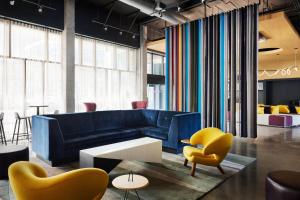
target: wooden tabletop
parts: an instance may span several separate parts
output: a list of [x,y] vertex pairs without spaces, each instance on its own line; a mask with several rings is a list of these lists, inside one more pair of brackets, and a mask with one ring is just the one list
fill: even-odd
[[134,174],[133,175],[133,182],[131,178],[130,179],[128,178],[129,176],[127,173],[126,175],[122,175],[117,177],[112,181],[112,185],[117,188],[119,189],[126,190],[133,190],[140,189],[146,187],[149,183],[148,179],[145,177],[140,175]]

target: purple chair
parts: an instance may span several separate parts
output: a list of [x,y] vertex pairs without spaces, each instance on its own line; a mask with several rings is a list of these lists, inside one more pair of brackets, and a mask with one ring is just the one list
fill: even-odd
[[97,108],[96,103],[92,102],[85,102],[84,104],[86,108],[86,112],[91,112],[96,111],[96,106]]

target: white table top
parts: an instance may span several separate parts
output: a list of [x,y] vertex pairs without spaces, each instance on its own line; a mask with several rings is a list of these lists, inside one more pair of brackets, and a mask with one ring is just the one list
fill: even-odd
[[122,175],[116,178],[112,181],[112,185],[117,188],[119,189],[126,190],[131,190],[140,189],[146,187],[149,183],[148,179],[146,177],[139,175],[135,174],[131,175],[133,176],[133,182],[131,178],[131,176],[128,180],[129,174],[125,174],[127,175]]
[[161,143],[161,140],[148,137],[142,137],[144,138],[140,138],[126,141],[110,144],[92,148],[81,150],[82,153],[88,154],[95,157],[98,156],[99,156],[112,153],[112,152],[124,150],[129,149],[140,146],[142,146],[153,143]]

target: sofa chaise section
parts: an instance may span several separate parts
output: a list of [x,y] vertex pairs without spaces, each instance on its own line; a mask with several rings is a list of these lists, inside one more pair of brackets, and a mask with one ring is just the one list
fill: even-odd
[[117,110],[115,111],[102,111],[82,113],[76,113],[53,115],[33,116],[32,125],[32,147],[34,152],[42,159],[50,162],[54,166],[78,160],[80,150],[93,147],[137,138],[146,136],[161,139],[163,144],[164,149],[177,153],[182,152],[183,146],[179,140],[189,138],[192,134],[200,129],[200,113],[186,113],[169,111],[147,110]]

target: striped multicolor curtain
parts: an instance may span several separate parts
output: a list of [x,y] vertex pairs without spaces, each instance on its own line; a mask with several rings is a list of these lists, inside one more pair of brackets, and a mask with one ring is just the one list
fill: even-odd
[[257,93],[256,89],[257,81],[257,67],[258,9],[258,5],[251,5],[251,6],[226,13],[205,18],[188,23],[167,28],[166,31],[166,107],[168,110],[200,112],[202,117],[201,124],[201,128],[213,126],[221,128],[224,131],[229,131],[235,134],[237,121],[235,116],[240,116],[239,134],[243,137],[256,137],[256,115]]

